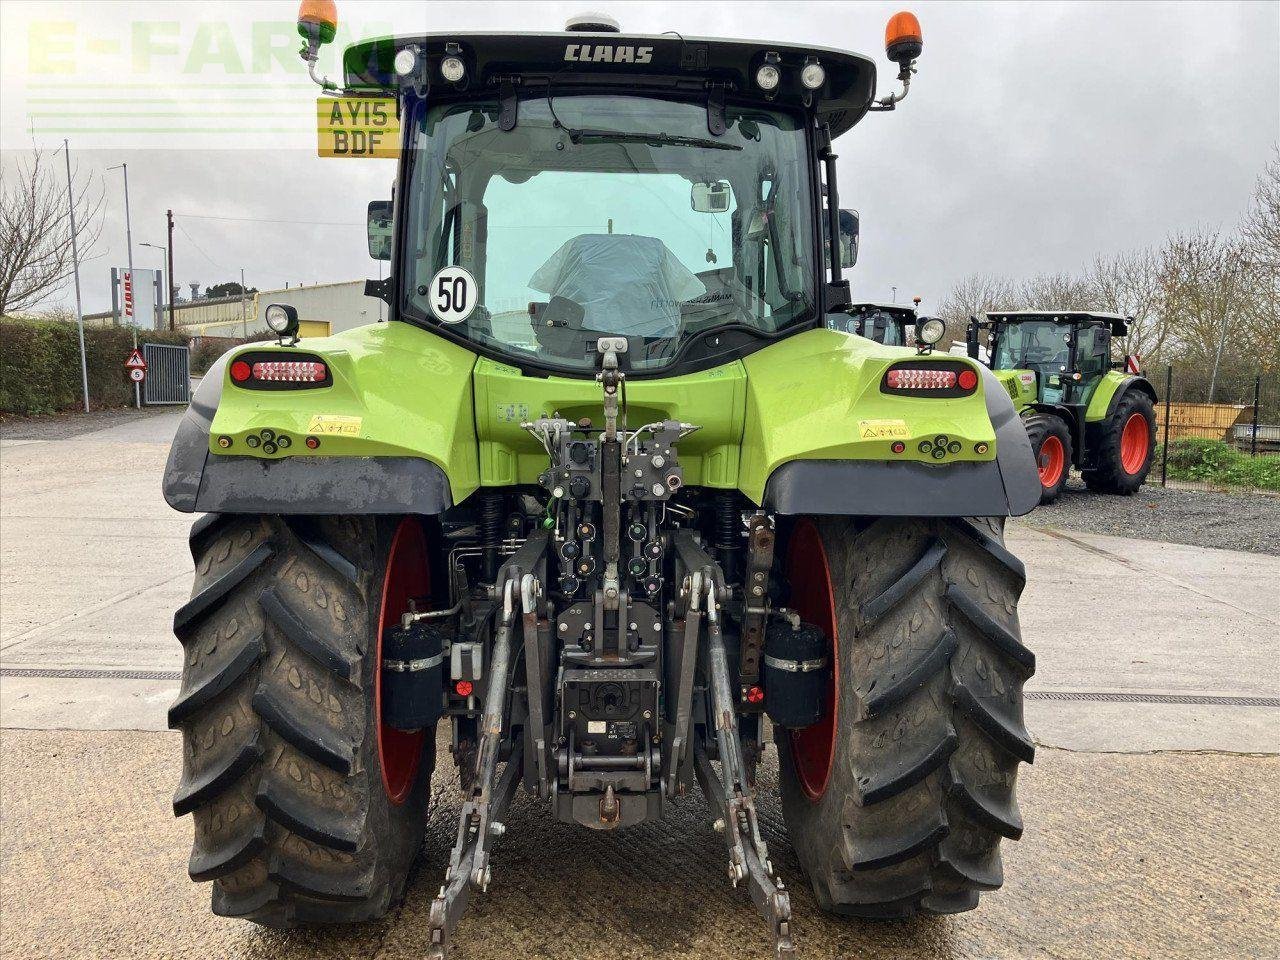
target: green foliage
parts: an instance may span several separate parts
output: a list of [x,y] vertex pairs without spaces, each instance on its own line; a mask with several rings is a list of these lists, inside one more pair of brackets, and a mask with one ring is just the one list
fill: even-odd
[[[0,413],[24,415],[53,413],[78,407],[83,401],[77,324],[51,320],[22,320],[7,318],[0,322]],[[133,346],[132,332],[125,328],[97,328],[85,330],[85,349],[91,407],[100,408],[121,407],[133,403],[133,387],[123,366]],[[139,331],[139,345],[146,342],[185,345],[189,339],[181,333]]]
[[1168,474],[1171,479],[1199,482],[1227,487],[1241,487],[1280,491],[1280,456],[1264,455],[1253,457],[1239,451],[1224,441],[1201,438],[1184,438],[1171,442],[1168,453]]
[[[237,296],[242,293],[241,285],[236,281],[220,283],[206,287],[204,293],[205,298],[217,298]],[[242,289],[246,296],[250,296],[258,292],[256,288],[247,287]]]

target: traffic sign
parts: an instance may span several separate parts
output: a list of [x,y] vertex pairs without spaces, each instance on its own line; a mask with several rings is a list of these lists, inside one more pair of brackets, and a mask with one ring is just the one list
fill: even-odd
[[[126,369],[132,370],[143,371],[148,367],[139,350],[134,348],[124,365]],[[137,380],[142,378],[133,378]]]
[[145,370],[141,368],[130,368],[129,372],[130,378],[132,381],[140,383],[145,379]]

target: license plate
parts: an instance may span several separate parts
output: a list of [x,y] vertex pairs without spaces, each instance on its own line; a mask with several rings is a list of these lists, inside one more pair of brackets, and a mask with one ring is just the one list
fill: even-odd
[[320,97],[317,101],[317,134],[318,156],[328,158],[398,158],[400,146],[400,125],[396,110],[396,101],[390,98]]

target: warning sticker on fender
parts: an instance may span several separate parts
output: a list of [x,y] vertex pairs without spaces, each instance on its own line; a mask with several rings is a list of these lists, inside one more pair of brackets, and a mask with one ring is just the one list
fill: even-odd
[[328,415],[312,415],[307,430],[308,434],[327,436],[360,436],[362,424],[362,417],[354,416]]
[[895,419],[874,419],[872,420],[860,420],[858,424],[859,430],[859,438],[863,440],[892,439],[902,439],[910,436],[905,420]]

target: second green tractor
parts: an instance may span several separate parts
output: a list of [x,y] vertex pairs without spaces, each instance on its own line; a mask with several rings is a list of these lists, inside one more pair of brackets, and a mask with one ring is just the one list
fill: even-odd
[[[987,362],[1010,396],[1025,425],[1039,471],[1042,505],[1054,502],[1064,490],[1072,467],[1078,470],[1090,490],[1123,495],[1133,495],[1144,483],[1153,462],[1156,436],[1154,387],[1140,373],[1136,356],[1112,364],[1112,339],[1128,335],[1128,320],[1122,316],[1108,313],[1030,310],[986,313],[986,320],[971,319],[967,337],[968,354],[978,360],[985,345]],[[988,343],[979,343],[984,332]]]

